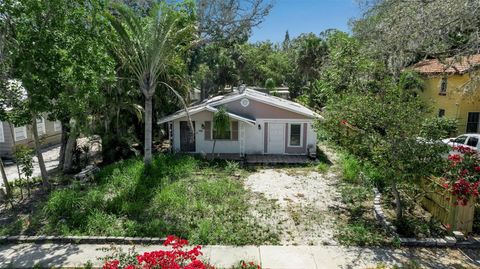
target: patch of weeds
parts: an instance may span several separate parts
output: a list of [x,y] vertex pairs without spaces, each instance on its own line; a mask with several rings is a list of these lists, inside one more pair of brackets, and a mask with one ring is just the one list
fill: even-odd
[[405,237],[442,237],[448,234],[446,231],[440,228],[441,226],[440,222],[432,218],[428,222],[420,217],[416,216],[406,213],[401,221],[394,221],[398,233]]
[[359,161],[354,157],[351,155],[342,155],[340,159],[340,165],[343,177],[344,180],[348,182],[353,183],[357,182],[361,171],[361,165]]
[[357,204],[362,203],[373,197],[372,190],[364,185],[358,185],[346,184],[344,185],[343,185],[339,188],[342,200],[345,204]]
[[357,220],[352,222],[341,225],[340,226],[338,231],[337,238],[342,245],[353,246],[377,246],[385,244],[385,235],[379,232],[382,228],[368,221],[364,220]]
[[224,169],[227,174],[232,175],[233,175],[239,171],[240,166],[238,162],[234,161],[226,161],[226,164]]
[[336,238],[341,244],[349,246],[376,246],[389,244],[388,237],[381,226],[380,227],[372,215],[373,199],[373,194],[368,182],[360,184],[356,178],[356,182],[346,181],[339,187],[341,198],[346,207],[344,208],[342,222],[339,223]]
[[317,169],[320,173],[324,173],[328,172],[328,171],[330,167],[327,163],[324,163],[322,162],[317,165]]
[[[159,154],[155,156],[151,166],[145,169],[141,158],[125,160],[104,167],[96,176],[91,184],[72,183],[69,187],[52,191],[39,208],[31,217],[34,221],[28,230],[28,234],[69,235],[130,236],[161,237],[173,234],[187,239],[196,244],[230,244],[235,245],[258,244],[274,244],[278,242],[278,235],[268,227],[260,225],[249,209],[249,201],[252,194],[244,188],[243,182],[231,176],[232,172],[242,174],[243,170],[236,163],[220,162],[208,162],[188,156]],[[17,221],[1,227],[0,233],[12,235],[25,233],[23,222]]]

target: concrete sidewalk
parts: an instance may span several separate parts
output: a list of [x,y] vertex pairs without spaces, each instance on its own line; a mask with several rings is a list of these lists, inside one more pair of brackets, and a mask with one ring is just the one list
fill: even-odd
[[[233,247],[227,246],[207,246],[202,249],[204,259],[219,268],[228,268],[242,260],[259,262],[263,268],[278,269],[324,269],[347,268],[374,268],[377,264],[382,263],[390,265],[397,264],[413,259],[426,268],[480,268],[473,260],[480,258],[472,255],[478,255],[479,250],[472,250],[471,257],[466,256],[460,250],[438,249],[396,249],[345,247],[331,246],[258,246]],[[100,259],[112,252],[108,249],[111,245],[61,244],[17,244],[0,246],[0,268],[30,268],[36,265],[51,268],[66,267],[70,268],[83,266],[89,261],[96,267],[101,267],[103,263]],[[161,246],[135,246],[135,251],[139,253],[156,250],[165,248]],[[122,245],[117,247],[127,252],[132,246]]]

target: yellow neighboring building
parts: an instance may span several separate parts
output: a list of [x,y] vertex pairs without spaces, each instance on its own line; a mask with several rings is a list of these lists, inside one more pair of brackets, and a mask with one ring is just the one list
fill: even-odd
[[446,117],[458,120],[458,133],[480,133],[480,54],[458,59],[449,58],[442,63],[438,60],[426,60],[413,65],[413,69],[424,77],[425,84],[424,90],[418,95],[433,105],[433,112],[440,117]]

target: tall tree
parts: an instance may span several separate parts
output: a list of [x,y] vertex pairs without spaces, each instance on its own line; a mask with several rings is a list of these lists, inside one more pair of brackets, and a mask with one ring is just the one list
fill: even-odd
[[[75,141],[78,130],[70,130],[69,123],[75,120],[77,128],[87,121],[89,108],[95,107],[94,103],[100,99],[99,90],[107,80],[112,79],[113,67],[105,48],[105,35],[103,31],[106,27],[101,27],[104,4],[101,0],[86,1],[82,0],[67,1],[63,0],[41,1],[27,0],[22,2],[12,1],[4,1],[0,3],[0,13],[4,16],[3,24],[7,29],[7,38],[10,42],[8,48],[11,55],[11,67],[10,78],[19,80],[27,91],[29,100],[28,110],[30,114],[31,123],[35,124],[34,119],[47,113],[51,120],[57,119],[62,121],[63,130],[68,129],[68,137],[71,141]],[[39,147],[37,149],[45,186],[47,185],[45,171]],[[67,154],[63,154],[69,161],[73,153],[72,146]],[[71,162],[66,162],[66,171],[70,170]],[[39,145],[37,138],[35,145]]]
[[223,0],[197,0],[198,29],[202,43],[208,43],[213,41],[230,42],[240,39],[244,39],[250,35],[252,28],[259,25],[269,13],[273,5],[270,0],[231,0],[227,1]]
[[194,14],[194,6],[192,2],[187,2],[169,5],[164,3],[154,6],[147,17],[141,17],[124,6],[115,5],[116,14],[108,16],[110,22],[117,34],[118,40],[113,45],[115,51],[122,62],[132,73],[145,99],[145,108],[144,161],[147,166],[152,162],[152,132],[153,98],[159,85],[164,89],[170,90],[183,100],[180,94],[160,79],[164,75],[174,56],[189,47],[191,42],[195,39]]
[[404,67],[420,59],[430,57],[444,59],[451,56],[458,56],[475,54],[480,52],[480,1],[474,0],[417,0],[405,1],[387,0],[371,1],[363,0],[364,12],[363,18],[353,21],[353,33],[367,45],[366,52],[372,53],[382,61],[387,64],[392,74],[398,77]]

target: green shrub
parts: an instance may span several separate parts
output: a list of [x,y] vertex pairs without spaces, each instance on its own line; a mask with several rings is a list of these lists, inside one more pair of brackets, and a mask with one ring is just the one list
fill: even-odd
[[322,162],[317,165],[317,169],[320,173],[324,173],[328,172],[328,171],[330,167],[327,163],[324,163]]
[[224,168],[227,173],[231,175],[235,174],[239,169],[239,163],[235,161],[226,161],[226,165],[225,168]]
[[361,171],[361,165],[359,161],[352,155],[343,155],[340,159],[340,163],[342,171],[343,179],[347,181],[348,182],[357,182]]
[[426,137],[438,139],[447,138],[453,136],[457,133],[458,129],[458,120],[452,119],[445,117],[432,117],[426,119],[422,125],[421,133],[419,134],[423,137]]
[[387,183],[386,184],[386,179],[382,173],[376,167],[369,163],[365,163],[362,168],[362,172],[367,182],[372,184],[374,186],[381,190],[383,190],[385,187]]

